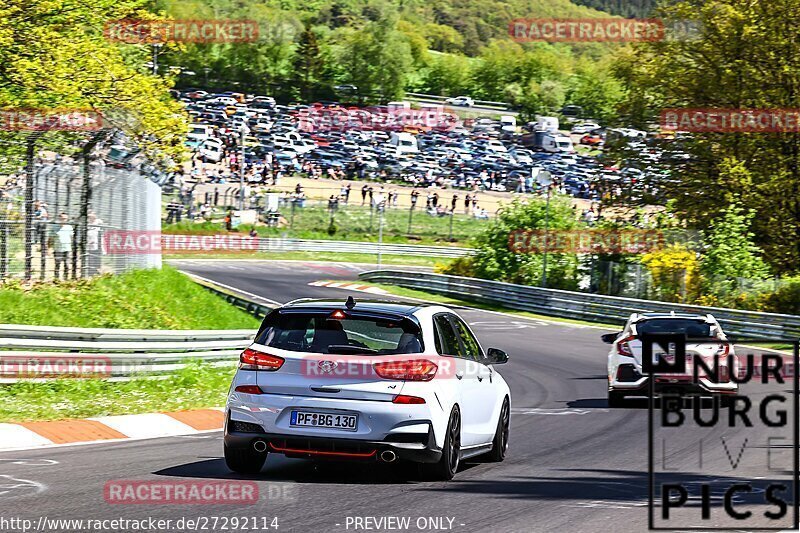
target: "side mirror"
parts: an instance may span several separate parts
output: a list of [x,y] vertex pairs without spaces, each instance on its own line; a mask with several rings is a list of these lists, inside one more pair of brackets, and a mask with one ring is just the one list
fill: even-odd
[[487,352],[487,358],[489,363],[494,364],[504,364],[508,362],[509,358],[508,354],[502,350],[494,348],[489,348]]
[[613,333],[603,334],[601,337],[602,341],[607,344],[613,344],[622,332],[616,332],[618,333]]

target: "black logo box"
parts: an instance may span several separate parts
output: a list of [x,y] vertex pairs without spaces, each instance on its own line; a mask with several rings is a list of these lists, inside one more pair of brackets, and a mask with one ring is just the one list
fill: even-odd
[[[665,527],[656,526],[655,476],[654,461],[654,413],[658,399],[655,389],[655,375],[687,374],[686,358],[686,342],[693,344],[721,344],[720,340],[696,339],[687,339],[686,335],[664,334],[650,334],[641,336],[642,346],[642,366],[643,374],[648,376],[648,492],[648,529],[658,531],[731,531],[731,526],[718,527],[694,526],[683,524],[669,524]],[[792,458],[793,470],[791,492],[786,522],[774,527],[754,527],[743,521],[734,527],[754,531],[783,531],[789,529],[797,529],[800,524],[800,473],[799,469],[800,429],[798,422],[798,399],[800,392],[798,375],[800,371],[800,340],[781,338],[770,339],[758,338],[732,338],[727,341],[731,346],[738,345],[745,348],[744,353],[736,354],[744,364],[748,363],[747,358],[740,356],[754,353],[761,349],[785,360],[789,358],[793,361],[791,376],[784,376],[785,387],[792,387]],[[654,358],[654,348],[659,348],[664,352],[674,352],[674,360],[668,361]],[[791,347],[791,355],[775,354],[772,346]],[[759,381],[762,377],[754,373],[748,382]],[[693,364],[693,369],[689,372],[695,379],[697,365]],[[791,515],[791,523],[787,522]]]

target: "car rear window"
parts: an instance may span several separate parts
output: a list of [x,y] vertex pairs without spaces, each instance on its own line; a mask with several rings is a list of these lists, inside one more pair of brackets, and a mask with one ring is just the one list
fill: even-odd
[[636,324],[636,330],[638,335],[647,334],[685,334],[689,337],[711,337],[711,325],[701,320],[674,318],[659,318],[657,319],[650,319]]
[[380,318],[351,314],[341,319],[332,319],[330,311],[322,313],[274,313],[267,317],[256,339],[256,343],[266,346],[291,351],[330,354],[394,354],[417,353],[423,351],[422,339],[417,326],[407,318]]

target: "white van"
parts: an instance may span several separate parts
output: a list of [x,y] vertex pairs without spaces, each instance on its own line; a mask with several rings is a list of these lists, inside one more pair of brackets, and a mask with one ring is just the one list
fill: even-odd
[[553,134],[547,134],[542,137],[542,150],[553,153],[571,153],[575,151],[572,141],[570,137],[557,133]]
[[191,124],[189,133],[187,135],[185,144],[189,147],[195,149],[199,148],[204,142],[212,136],[213,132],[213,128],[206,124]]
[[398,154],[401,153],[415,153],[419,152],[417,140],[412,134],[404,132],[392,132],[389,141],[390,146],[394,148]]
[[559,121],[557,117],[540,116],[536,115],[536,129],[542,131],[546,131],[556,133],[559,129]]
[[500,117],[501,131],[512,134],[516,132],[517,123],[515,116],[505,115]]
[[201,146],[199,152],[201,158],[206,161],[217,163],[222,159],[223,151],[223,142],[217,139],[210,138],[205,140]]

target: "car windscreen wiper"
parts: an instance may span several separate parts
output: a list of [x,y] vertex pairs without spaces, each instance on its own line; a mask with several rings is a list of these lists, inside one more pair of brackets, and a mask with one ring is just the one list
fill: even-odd
[[373,349],[369,348],[349,345],[329,345],[327,349],[327,353],[332,354],[379,354],[378,350]]

